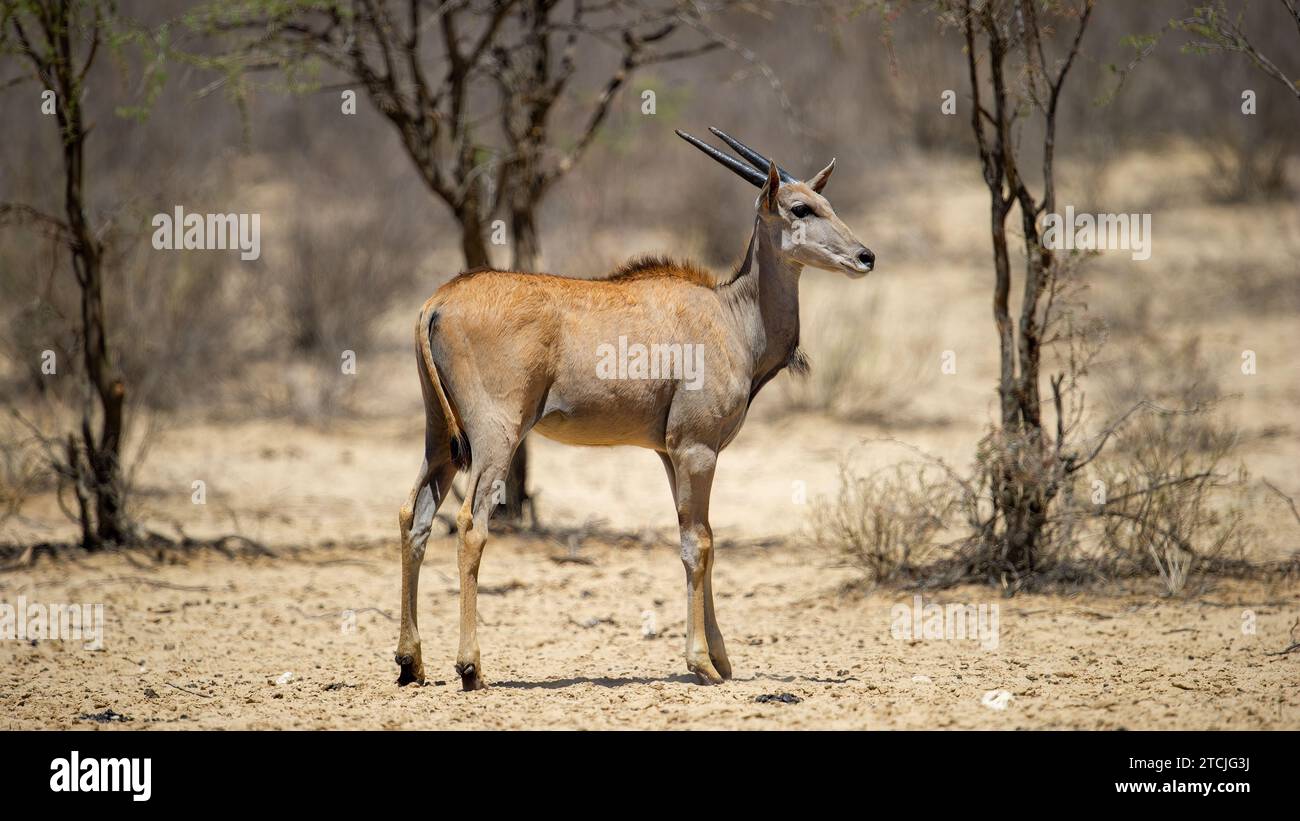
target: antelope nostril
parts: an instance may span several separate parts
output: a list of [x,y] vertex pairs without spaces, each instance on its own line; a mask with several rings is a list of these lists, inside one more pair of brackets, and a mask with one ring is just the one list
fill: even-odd
[[857,256],[858,261],[869,268],[873,267],[875,259],[874,253],[868,249],[864,248]]

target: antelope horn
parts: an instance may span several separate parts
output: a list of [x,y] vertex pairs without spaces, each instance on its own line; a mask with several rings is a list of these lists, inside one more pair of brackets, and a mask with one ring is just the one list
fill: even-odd
[[[682,131],[677,129],[676,134],[694,146],[756,187],[762,188],[767,183],[767,175],[766,170],[761,172],[747,164]],[[764,164],[764,169],[768,168]]]
[[[709,127],[710,131],[725,142],[753,166],[765,172],[769,165],[769,160],[761,154],[717,128]],[[796,182],[795,178],[778,165],[778,172],[781,182],[786,183]]]

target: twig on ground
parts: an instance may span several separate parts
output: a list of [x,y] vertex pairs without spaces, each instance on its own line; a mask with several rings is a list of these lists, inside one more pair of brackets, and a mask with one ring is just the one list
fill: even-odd
[[167,685],[183,692],[193,695],[205,698],[212,698],[212,696],[200,693],[181,687],[170,682],[163,682]]

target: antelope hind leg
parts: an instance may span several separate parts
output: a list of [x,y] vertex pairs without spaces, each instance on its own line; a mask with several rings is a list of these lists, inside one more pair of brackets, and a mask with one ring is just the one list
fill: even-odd
[[725,643],[717,622],[714,607],[712,584],[712,574],[714,561],[717,556],[710,547],[704,579],[704,616],[706,636],[710,658],[716,670],[724,680],[732,679],[732,669],[725,647]]
[[503,497],[501,490],[507,474],[516,443],[503,442],[500,447],[483,448],[476,474],[470,482],[465,501],[457,518],[459,534],[458,560],[460,580],[460,641],[455,668],[465,691],[486,689],[477,634],[477,599],[479,567],[488,536],[488,524],[492,510]]

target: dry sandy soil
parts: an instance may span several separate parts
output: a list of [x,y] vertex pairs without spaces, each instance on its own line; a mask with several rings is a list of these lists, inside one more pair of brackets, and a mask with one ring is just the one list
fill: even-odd
[[[954,589],[926,602],[999,605],[999,642],[993,651],[972,640],[906,640],[891,636],[891,607],[912,602],[908,592],[857,592],[845,587],[852,575],[805,548],[732,545],[720,550],[716,571],[719,611],[737,678],[721,687],[700,687],[683,670],[683,572],[671,547],[585,545],[575,553],[538,540],[498,539],[483,562],[480,635],[490,690],[463,694],[452,674],[457,610],[454,549],[446,537],[432,544],[423,575],[421,622],[428,686],[398,688],[394,683],[396,561],[390,547],[319,549],[282,559],[196,556],[184,562],[145,566],[119,555],[42,562],[31,573],[0,579],[2,599],[105,603],[104,649],[90,652],[74,642],[0,642],[0,727],[9,728],[1008,728],[1300,728],[1299,653],[1281,654],[1300,606],[1296,590],[1234,584],[1176,601],[1141,595],[1024,596],[999,601],[985,588]],[[984,703],[989,690],[1010,693],[1001,710]],[[756,702],[761,695],[795,695],[799,702]],[[101,723],[91,717],[109,710],[127,718]],[[1254,614],[1255,633],[1242,631],[1247,612]]]

